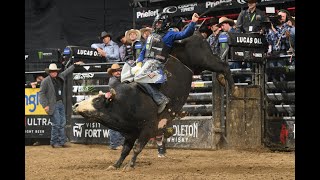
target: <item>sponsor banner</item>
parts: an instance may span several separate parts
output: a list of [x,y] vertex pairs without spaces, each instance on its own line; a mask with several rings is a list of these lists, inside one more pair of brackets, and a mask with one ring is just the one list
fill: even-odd
[[257,34],[253,33],[228,33],[230,39],[229,41],[229,45],[232,46],[233,46],[252,47],[266,49],[268,45],[267,41],[264,35]]
[[51,136],[51,126],[52,124],[48,115],[45,116],[43,115],[38,116],[40,115],[33,116],[35,115],[31,115],[29,116],[25,116],[25,138],[50,138]]
[[[69,53],[69,55],[71,51],[72,52],[72,56],[74,56],[76,58],[82,58],[95,59],[99,59],[101,58],[96,50],[90,47],[74,46],[69,46],[64,49],[65,54],[66,53]],[[69,52],[68,50],[69,48]]]
[[174,128],[175,132],[172,137],[167,138],[167,146],[169,147],[196,148],[211,148],[212,146],[212,120],[175,120],[173,125],[172,127]]
[[109,129],[99,123],[95,122],[92,122],[82,117],[73,117],[71,118],[70,141],[73,142],[77,143],[96,144],[109,144]]
[[58,62],[60,58],[61,54],[60,49],[54,48],[43,48],[39,49],[26,49],[25,52],[25,61],[28,62]]
[[47,115],[47,114],[42,106],[39,101],[39,94],[40,88],[25,88],[25,115]]
[[[195,12],[196,12],[200,15],[206,11],[210,8],[212,8],[212,11],[216,11],[226,9],[232,9],[244,7],[247,7],[247,4],[245,0],[219,0],[217,1],[206,1],[203,3],[191,3],[174,6],[168,6],[163,8],[159,7],[141,8],[135,8],[135,15],[134,17],[136,21],[138,21],[153,20],[158,14],[163,12],[173,14],[173,16],[179,16],[191,14]],[[264,5],[280,3],[289,2],[295,0],[285,0],[281,1],[271,0],[261,0],[261,2],[258,1],[260,5]],[[240,10],[239,8],[239,12],[240,14]]]

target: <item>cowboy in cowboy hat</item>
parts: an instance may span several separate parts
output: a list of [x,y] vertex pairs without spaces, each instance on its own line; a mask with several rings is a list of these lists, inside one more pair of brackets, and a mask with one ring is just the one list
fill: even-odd
[[58,73],[60,70],[55,63],[51,63],[45,70],[49,75],[43,79],[40,85],[39,97],[39,101],[45,111],[49,116],[52,123],[51,132],[51,138],[50,143],[53,148],[59,148],[66,147],[70,146],[66,144],[67,140],[65,133],[65,126],[66,122],[65,109],[64,103],[66,95],[64,89],[66,77],[72,73],[76,65],[82,64],[84,62],[78,61],[66,69],[62,73]]
[[234,20],[230,19],[226,17],[221,17],[220,19],[219,17],[219,22],[218,26],[220,26],[220,27],[225,23],[227,23],[231,26],[235,25],[234,24]]
[[110,37],[111,40],[112,38],[112,37],[111,33],[105,31],[101,32],[101,33],[100,37],[97,37],[101,40],[102,40],[106,37]]
[[220,19],[219,17],[219,22],[218,27],[219,27],[225,32],[231,32],[233,33],[240,32],[232,27],[235,25],[234,20],[230,19],[226,17],[221,17]]
[[103,31],[100,36],[99,38],[104,42],[102,43],[97,43],[91,44],[91,48],[93,48],[97,50],[99,55],[105,58],[107,62],[108,61],[119,61],[119,47],[116,43],[112,41],[112,34],[105,31]]
[[107,70],[107,74],[112,75],[112,73],[116,71],[120,71],[120,73],[122,69],[121,68],[119,64],[115,63],[116,64],[112,64],[111,68],[108,68]]
[[56,72],[61,70],[61,68],[58,68],[56,64],[55,63],[51,63],[48,68],[45,68],[45,73],[46,71],[49,75],[51,71],[52,72],[55,71]]
[[125,35],[126,39],[128,44],[131,44],[131,49],[130,47],[131,53],[130,53],[126,55],[130,55],[130,60],[133,60],[137,59],[141,51],[143,46],[141,40],[140,42],[141,37],[141,34],[139,30],[135,29],[131,29],[127,31],[126,30]]
[[141,38],[141,32],[139,30],[135,29],[131,29],[125,32],[125,36],[128,42],[128,43],[132,43],[136,41],[136,40],[140,40]]
[[150,27],[143,27],[145,28],[141,28],[140,31],[142,35],[143,38],[146,39],[147,39],[147,38],[152,32],[152,28]]

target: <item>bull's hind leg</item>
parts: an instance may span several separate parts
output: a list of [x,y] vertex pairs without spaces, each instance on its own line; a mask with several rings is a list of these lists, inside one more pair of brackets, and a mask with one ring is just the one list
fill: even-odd
[[136,138],[127,138],[126,136],[124,143],[121,153],[120,157],[116,162],[116,163],[110,166],[109,166],[107,170],[117,169],[120,168],[120,167],[125,159],[128,155],[133,147],[134,143]]
[[130,161],[123,169],[124,171],[128,171],[134,168],[134,165],[135,167],[137,157],[143,149],[148,142],[151,137],[151,134],[152,130],[150,129],[146,130],[146,128],[140,135],[140,136],[135,143],[135,146],[133,148],[133,155]]
[[225,77],[227,81],[229,86],[229,90],[230,90],[232,95],[234,96],[238,96],[238,87],[234,85],[234,81],[232,76],[231,73],[229,66],[227,62],[220,61],[216,63],[215,63],[212,65],[210,70],[219,74],[217,74],[217,79],[220,84],[225,87]]

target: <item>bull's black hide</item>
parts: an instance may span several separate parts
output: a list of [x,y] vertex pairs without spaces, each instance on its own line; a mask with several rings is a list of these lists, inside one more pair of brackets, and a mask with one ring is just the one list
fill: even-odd
[[193,70],[209,70],[224,74],[227,78],[229,84],[233,89],[233,80],[227,63],[221,61],[217,55],[213,55],[208,43],[204,40],[200,34],[196,33],[194,35],[176,44],[172,52],[172,56],[169,57],[165,65],[168,81],[161,86],[161,91],[171,99],[165,110],[159,115],[156,113],[158,108],[150,96],[146,94],[138,87],[136,83],[125,84],[125,83],[119,85],[114,88],[115,92],[113,94],[112,101],[107,103],[103,95],[98,95],[75,105],[74,110],[89,120],[98,122],[107,127],[121,132],[125,136],[125,141],[120,158],[114,165],[108,168],[119,168],[133,147],[134,154],[127,167],[133,169],[137,157],[152,136],[153,137],[159,133],[158,123],[162,119],[167,119],[169,123],[173,119],[175,115],[179,113],[186,101],[191,88]]

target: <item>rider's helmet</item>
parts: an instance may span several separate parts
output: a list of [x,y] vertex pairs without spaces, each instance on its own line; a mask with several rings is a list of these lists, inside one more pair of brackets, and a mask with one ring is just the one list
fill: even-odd
[[167,14],[169,13],[158,13],[158,14],[155,18],[152,26],[153,30],[153,32],[157,33],[161,33],[167,31],[171,25],[172,21],[172,18]]

